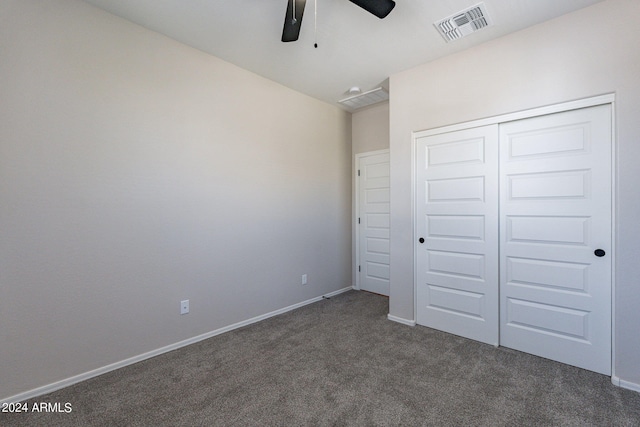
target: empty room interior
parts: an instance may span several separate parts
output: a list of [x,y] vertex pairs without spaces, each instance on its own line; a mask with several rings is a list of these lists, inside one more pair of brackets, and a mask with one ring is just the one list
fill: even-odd
[[[510,381],[488,384],[486,418],[426,418],[424,425],[494,425],[503,407],[505,424],[599,424],[608,414],[570,414],[528,419],[509,405],[507,394],[525,393],[537,374],[546,379],[572,371],[585,396],[594,377],[600,392],[615,399],[627,425],[640,425],[640,166],[640,2],[636,0],[397,0],[159,1],[151,0],[1,0],[0,11],[0,425],[63,425],[67,421],[101,424],[97,405],[118,379],[140,377],[113,394],[137,393],[154,361],[172,359],[180,366],[197,365],[197,381],[181,371],[144,401],[163,408],[189,384],[198,387],[184,404],[196,402],[187,418],[167,410],[164,419],[172,425],[372,425],[410,425],[440,405],[469,399],[452,389],[443,397],[420,395],[436,379],[411,364],[445,363],[464,359],[472,377],[487,358],[509,366]],[[215,401],[234,415],[203,415],[218,380],[204,381],[205,374],[234,372],[233,361],[245,360],[233,378],[220,379]],[[143,415],[113,402],[103,413],[120,413],[119,425],[143,425],[161,412]],[[268,391],[271,377],[274,401],[257,403],[246,383]],[[404,399],[401,385],[418,387]],[[373,383],[381,393],[363,399]],[[308,394],[324,402],[322,414]],[[272,361],[266,375],[251,376]],[[199,347],[210,356],[192,354]]]

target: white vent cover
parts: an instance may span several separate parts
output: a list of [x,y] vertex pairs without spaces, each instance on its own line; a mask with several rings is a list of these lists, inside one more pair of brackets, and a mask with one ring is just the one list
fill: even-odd
[[461,38],[492,24],[485,7],[484,3],[480,3],[472,7],[457,13],[445,19],[434,24],[443,37],[447,42]]
[[350,111],[354,111],[360,108],[377,103],[390,99],[388,93],[384,88],[380,87],[375,89],[353,96],[343,99],[337,102],[344,106]]

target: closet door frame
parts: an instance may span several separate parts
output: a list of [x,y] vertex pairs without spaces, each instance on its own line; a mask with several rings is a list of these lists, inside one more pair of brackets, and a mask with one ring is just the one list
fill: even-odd
[[412,132],[411,145],[411,190],[412,198],[411,203],[413,267],[413,282],[414,318],[417,318],[418,303],[417,299],[418,275],[418,268],[416,245],[417,237],[417,181],[417,150],[418,140],[424,137],[459,131],[472,128],[498,124],[506,122],[530,118],[584,108],[607,104],[611,104],[611,127],[612,131],[611,140],[611,153],[612,163],[611,167],[612,179],[612,225],[611,234],[612,238],[611,257],[611,340],[612,358],[611,377],[614,382],[617,377],[615,370],[616,329],[615,318],[616,309],[615,305],[616,297],[616,275],[615,262],[616,258],[617,188],[616,171],[617,149],[615,117],[616,113],[614,93],[603,95],[515,112],[436,128]]

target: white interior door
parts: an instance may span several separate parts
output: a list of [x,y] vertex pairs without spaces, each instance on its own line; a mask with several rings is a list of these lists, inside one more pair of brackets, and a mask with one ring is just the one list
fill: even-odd
[[487,343],[497,345],[499,336],[498,257],[498,125],[484,127],[425,137],[417,139],[416,191],[417,273],[417,323],[423,325]]
[[359,250],[358,282],[360,289],[388,296],[389,292],[389,226],[390,222],[389,213],[389,152],[360,157],[358,166],[359,176],[358,218]]
[[501,345],[605,374],[611,374],[611,166],[611,114],[610,105],[606,105],[511,122],[500,125],[501,177],[501,316],[500,341]]

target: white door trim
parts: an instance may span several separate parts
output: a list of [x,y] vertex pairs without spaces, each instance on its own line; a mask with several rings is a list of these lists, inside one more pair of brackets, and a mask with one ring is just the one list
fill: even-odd
[[496,124],[561,112],[589,107],[606,104],[614,104],[615,98],[615,94],[606,94],[603,95],[546,106],[480,119],[431,129],[412,132],[412,141],[413,145],[412,156],[416,157],[415,146],[416,139],[421,137],[445,133],[477,127]]
[[616,237],[617,209],[618,200],[617,195],[618,180],[617,175],[617,155],[616,124],[615,120],[616,112],[615,93],[610,93],[597,96],[529,109],[481,119],[424,130],[412,131],[411,142],[411,213],[412,235],[413,269],[413,285],[414,319],[417,318],[417,252],[415,243],[417,226],[416,203],[417,190],[416,179],[417,142],[419,138],[434,135],[483,126],[502,123],[506,122],[600,105],[611,104],[612,154],[611,159],[612,186],[611,190],[612,202],[611,206],[612,212],[612,241],[611,254],[612,258],[611,281],[611,341],[612,357],[611,378],[613,385],[621,385],[615,369],[616,351],[616,326],[615,322],[616,304],[616,253],[617,241]]
[[360,276],[358,271],[358,267],[360,264],[360,228],[358,225],[358,219],[360,216],[360,199],[359,195],[360,191],[360,181],[358,178],[358,172],[361,159],[371,156],[374,156],[384,154],[390,154],[390,149],[384,149],[354,154],[354,165],[353,169],[354,173],[355,189],[355,207],[353,221],[355,232],[355,260],[353,268],[355,279],[354,289],[360,290]]

